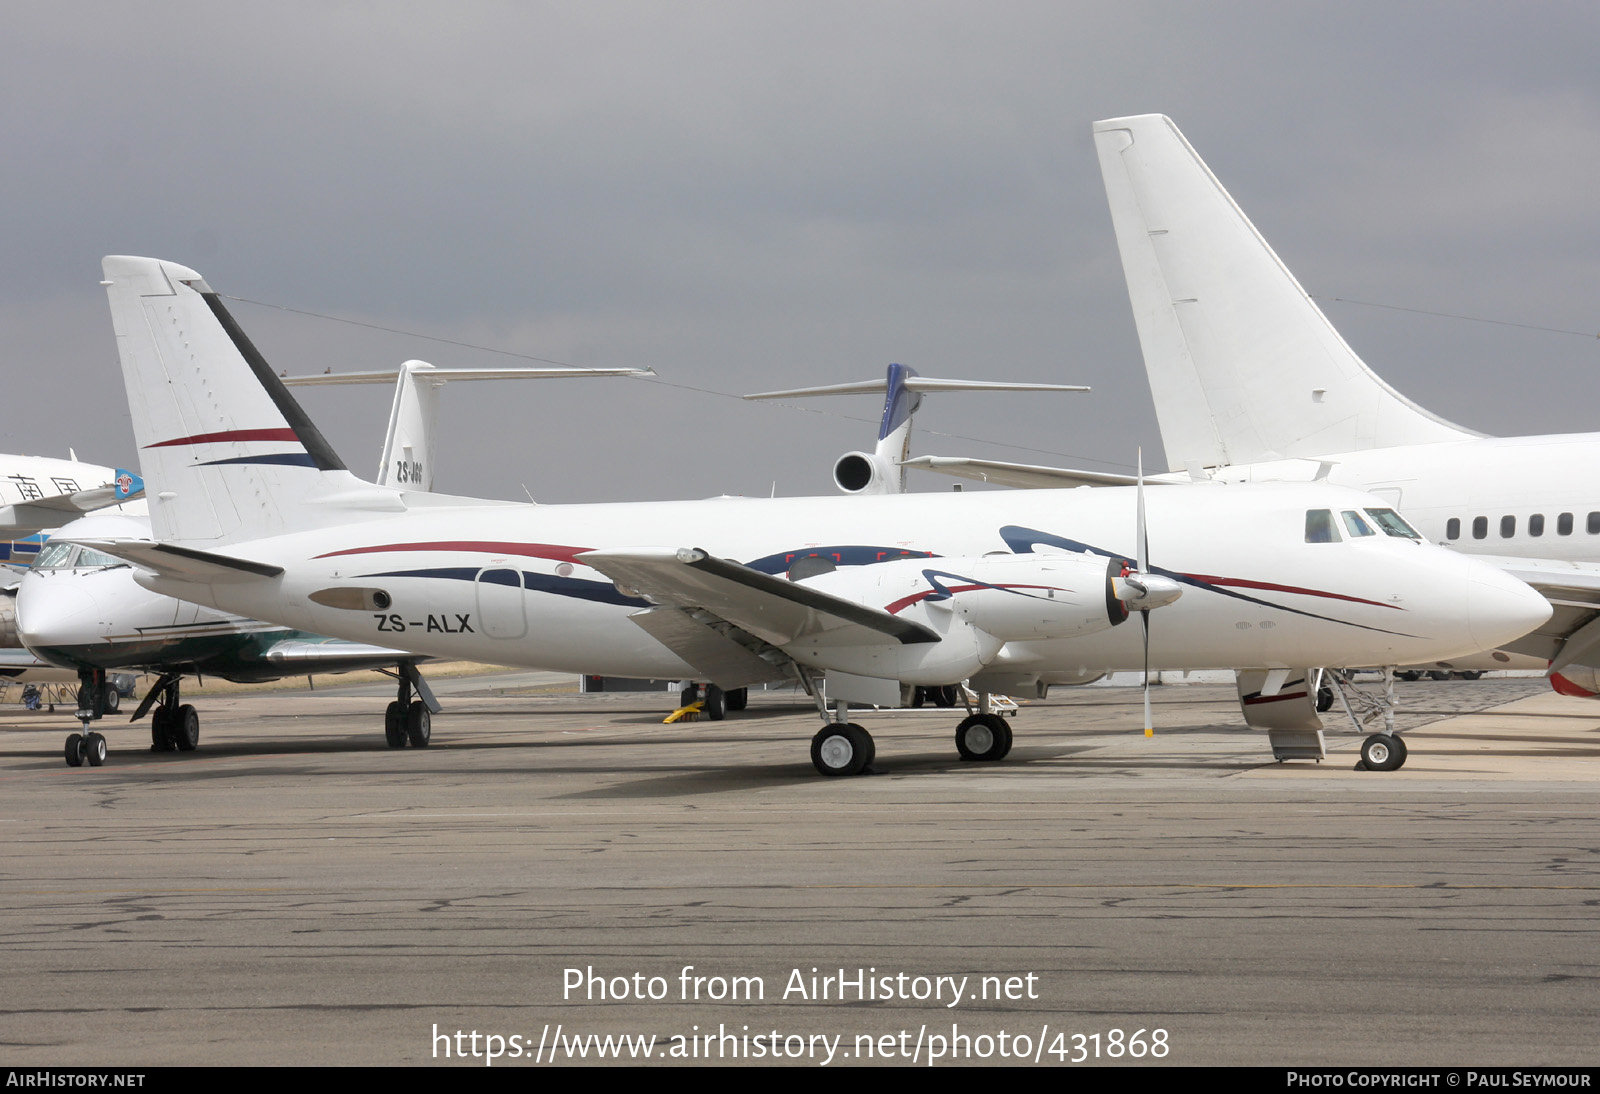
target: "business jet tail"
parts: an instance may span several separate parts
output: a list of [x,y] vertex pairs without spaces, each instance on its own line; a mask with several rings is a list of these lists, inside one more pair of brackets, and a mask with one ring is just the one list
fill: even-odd
[[198,272],[176,264],[148,258],[110,256],[102,264],[156,538],[202,545],[233,542],[400,512],[406,507],[399,491],[366,483],[352,475]]
[[1352,351],[1167,116],[1145,115],[1096,122],[1094,134],[1115,230],[1169,466],[1176,471],[1192,462],[1214,466],[1323,455],[1361,449],[1459,440],[1477,436],[1422,409],[1386,384]]

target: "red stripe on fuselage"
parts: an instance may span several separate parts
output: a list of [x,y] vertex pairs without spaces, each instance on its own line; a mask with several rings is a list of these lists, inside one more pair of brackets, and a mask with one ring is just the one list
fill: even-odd
[[299,443],[300,440],[292,428],[269,428],[226,431],[189,436],[144,446],[148,448],[154,448],[183,445],[240,441],[285,441]]
[[334,551],[313,557],[321,558],[368,553],[439,551],[460,551],[499,555],[512,555],[550,559],[578,564],[576,555],[592,548],[548,544],[487,541],[437,541],[368,546]]

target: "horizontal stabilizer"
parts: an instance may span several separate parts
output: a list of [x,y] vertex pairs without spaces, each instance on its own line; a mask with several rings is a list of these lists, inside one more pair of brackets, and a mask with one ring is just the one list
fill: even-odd
[[[923,392],[946,391],[1045,391],[1088,392],[1092,389],[1088,386],[1021,382],[999,382],[912,376],[905,379],[902,386],[908,391]],[[773,399],[862,394],[882,394],[888,390],[889,382],[886,378],[872,380],[758,393],[742,396],[748,400]]]
[[144,540],[103,540],[81,539],[74,542],[131,563],[158,576],[175,580],[204,583],[233,583],[277,577],[284,572],[283,567],[169,544],[156,543]]
[[772,645],[782,647],[801,638],[827,633],[832,637],[850,638],[846,632],[856,630],[862,643],[891,640],[906,644],[941,641],[938,633],[909,620],[729,561],[712,557],[701,549],[642,548],[583,552],[574,558],[660,605],[683,608],[701,608]]
[[[497,368],[435,368],[430,366],[423,375],[426,381],[436,385],[451,381],[468,381],[514,379],[537,379],[618,376],[655,376],[653,369],[560,367],[556,368],[513,367]],[[285,386],[330,386],[364,384],[393,384],[405,369],[397,368],[344,373],[328,373],[313,375],[279,377]]]

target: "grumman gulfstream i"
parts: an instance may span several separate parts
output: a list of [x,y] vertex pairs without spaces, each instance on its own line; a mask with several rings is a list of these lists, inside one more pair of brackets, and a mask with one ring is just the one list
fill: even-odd
[[[980,693],[1143,665],[1166,668],[1331,666],[1419,661],[1504,641],[1541,623],[1550,606],[1519,581],[1423,541],[1376,497],[1323,484],[1192,485],[1149,491],[1144,570],[1136,566],[1137,489],[1113,489],[537,506],[423,494],[364,482],[350,473],[197,272],[158,259],[107,257],[103,268],[147,487],[155,540],[86,543],[134,562],[145,587],[213,607],[321,633],[439,656],[607,675],[702,680],[730,689],[764,681],[797,680],[816,698],[826,724],[812,741],[812,761],[824,775],[857,774],[874,757],[872,736],[847,720],[849,704],[893,704],[905,687],[970,681]],[[957,727],[957,749],[972,759],[999,759],[1011,747],[1005,721],[980,711]],[[1329,539],[1330,527],[1367,528],[1373,534]]]

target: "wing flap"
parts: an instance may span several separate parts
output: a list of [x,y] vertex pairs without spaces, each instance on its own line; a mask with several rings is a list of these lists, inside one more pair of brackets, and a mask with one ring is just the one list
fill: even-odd
[[737,688],[759,683],[784,681],[790,678],[789,673],[707,621],[696,618],[689,609],[657,607],[637,612],[630,619],[712,682],[725,689]]
[[131,563],[158,576],[177,580],[204,583],[233,583],[277,577],[284,572],[283,567],[230,556],[144,540],[105,540],[79,539],[74,542]]

